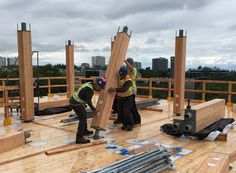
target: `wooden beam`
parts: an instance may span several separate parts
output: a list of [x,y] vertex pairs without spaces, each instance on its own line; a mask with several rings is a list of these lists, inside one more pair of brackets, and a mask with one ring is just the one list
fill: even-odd
[[176,36],[175,51],[174,73],[174,94],[173,101],[174,99],[173,109],[174,111],[173,112],[176,117],[174,118],[177,119],[184,120],[183,112],[184,110],[184,105],[185,79],[185,70],[186,52],[186,36],[184,36],[183,30],[179,30],[179,36]]
[[49,150],[48,150],[44,153],[47,155],[51,155],[58,154],[64,152],[70,151],[83,148],[91,147],[97,145],[105,144],[107,142],[105,141],[95,141],[85,144],[69,144],[62,146]]
[[105,130],[107,127],[107,125],[112,107],[113,102],[115,97],[115,93],[108,93],[107,90],[112,87],[113,88],[117,88],[117,83],[119,75],[119,73],[118,72],[124,61],[128,47],[129,43],[130,37],[127,33],[128,28],[124,27],[122,32],[118,32],[116,36],[109,61],[108,68],[105,75],[107,83],[105,89],[101,91],[97,104],[96,109],[99,110],[98,114],[93,118],[91,126],[92,128],[100,130]]
[[[0,137],[0,153],[2,153],[10,150],[21,146],[25,144],[26,142],[26,138],[29,137],[30,135],[28,136],[29,132],[26,132],[20,131],[22,132],[18,132],[10,133],[6,135]],[[27,135],[25,134],[27,133]]]
[[196,111],[196,132],[197,132],[203,129],[217,121],[225,116],[225,100],[223,99],[213,99],[213,100],[200,104],[194,106],[193,105],[191,109],[195,111]]
[[35,104],[38,104],[38,110],[41,111],[45,109],[57,107],[61,107],[69,105],[69,100],[70,99],[66,98],[52,99],[54,98],[51,99],[46,101],[43,101]]
[[213,152],[208,157],[203,163],[200,167],[195,173],[228,173],[229,171],[229,155],[221,153]]
[[66,73],[67,89],[67,97],[70,98],[74,92],[74,82],[75,84],[74,79],[74,45],[71,44],[71,40],[68,40],[68,44],[66,46],[65,44],[66,54]]
[[22,29],[17,31],[18,41],[19,70],[20,78],[20,97],[21,113],[21,117],[23,121],[30,121],[34,120],[34,105],[33,84],[33,80],[32,59],[32,54],[31,35],[31,31],[27,31],[26,27],[26,23],[21,23],[21,25]]

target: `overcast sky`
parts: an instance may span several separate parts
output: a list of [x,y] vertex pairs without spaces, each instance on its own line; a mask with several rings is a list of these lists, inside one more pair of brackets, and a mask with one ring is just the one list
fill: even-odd
[[[118,0],[41,0],[37,1],[31,0],[0,0],[0,21],[1,25],[0,34],[0,56],[12,57],[17,56],[18,52],[17,47],[17,24],[24,22],[31,25],[32,44],[33,50],[39,50],[40,64],[52,63],[53,64],[61,63],[65,64],[65,41],[72,40],[75,45],[75,64],[79,65],[84,62],[91,63],[91,56],[101,55],[106,57],[106,63],[110,55],[110,43],[111,37],[115,35],[118,27],[127,25],[132,32],[132,36],[130,42],[127,57],[132,57],[136,61],[141,61],[143,67],[151,66],[153,58],[163,57],[168,58],[175,54],[175,34],[177,30],[182,29],[187,30],[187,67],[212,66],[234,69],[236,60],[236,0]],[[34,55],[34,64],[36,58]]]

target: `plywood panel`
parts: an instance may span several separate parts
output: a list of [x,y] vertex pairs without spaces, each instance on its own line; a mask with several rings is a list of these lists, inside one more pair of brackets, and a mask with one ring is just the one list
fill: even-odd
[[72,45],[70,39],[68,42],[68,45],[65,46],[66,52],[66,73],[67,89],[67,96],[68,98],[73,95],[74,89],[74,82],[75,84],[74,77],[74,45]]
[[218,153],[212,152],[208,157],[203,163],[199,169],[196,173],[228,173],[229,171],[229,155],[220,153]]
[[112,107],[113,102],[115,95],[115,93],[108,93],[107,90],[112,87],[112,88],[116,88],[119,74],[118,72],[124,61],[128,47],[129,42],[130,38],[128,34],[125,32],[118,32],[116,36],[112,50],[111,56],[109,60],[109,64],[106,73],[105,77],[107,82],[105,90],[102,90],[101,92],[98,100],[96,109],[100,110],[99,111],[97,115],[98,116],[94,116],[91,127],[95,128],[96,129],[105,130],[107,127],[107,125]]
[[22,30],[18,30],[17,32],[18,42],[18,48],[19,64],[20,84],[20,97],[21,113],[21,117],[23,121],[30,121],[34,120],[34,105],[33,84],[33,80],[32,59],[32,54],[31,35],[31,31],[27,31],[26,28],[26,24],[22,23]]
[[179,36],[176,37],[175,51],[174,76],[174,111],[174,115],[179,115],[174,118],[183,120],[184,119],[183,115],[184,107],[184,97],[185,79],[185,70],[186,52],[186,36],[183,36],[183,30],[180,30],[179,32]]

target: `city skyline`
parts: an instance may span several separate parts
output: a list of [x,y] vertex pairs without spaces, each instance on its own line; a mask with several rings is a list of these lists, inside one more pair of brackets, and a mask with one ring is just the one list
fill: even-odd
[[[106,64],[110,55],[110,45],[111,37],[115,35],[119,26],[122,27],[127,25],[132,32],[129,48],[127,53],[127,57],[132,57],[135,61],[142,62],[142,67],[151,67],[153,58],[162,57],[168,58],[175,55],[175,35],[177,30],[182,29],[187,32],[187,51],[186,68],[196,68],[200,65],[230,69],[236,69],[235,63],[236,53],[236,45],[235,41],[236,35],[236,22],[234,18],[236,14],[234,9],[236,2],[232,0],[225,1],[221,0],[185,0],[181,1],[167,0],[148,1],[142,0],[122,0],[118,2],[113,0],[102,0],[98,2],[94,0],[84,1],[70,1],[70,3],[64,0],[57,1],[53,0],[44,0],[37,2],[24,0],[0,1],[0,9],[2,29],[0,32],[0,56],[13,57],[17,57],[17,30],[16,25],[24,22],[31,25],[32,39],[32,49],[39,51],[40,63],[42,65],[49,63],[54,64],[61,63],[65,64],[65,42],[71,39],[75,46],[75,64],[90,63],[92,56],[106,56]],[[33,57],[34,65],[37,57]]]

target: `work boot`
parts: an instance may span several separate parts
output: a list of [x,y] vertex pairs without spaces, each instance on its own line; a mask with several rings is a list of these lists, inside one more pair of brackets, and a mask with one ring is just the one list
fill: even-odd
[[126,130],[127,128],[127,126],[123,125],[121,128],[121,130]]
[[121,121],[117,119],[112,123],[115,124],[120,124],[121,122]]
[[76,144],[81,144],[90,143],[90,140],[88,139],[83,138],[85,137],[81,137],[77,139],[76,140]]
[[93,133],[93,131],[89,131],[87,128],[84,133],[84,135],[92,135]]
[[133,125],[128,125],[126,130],[128,131],[132,131],[133,129]]

